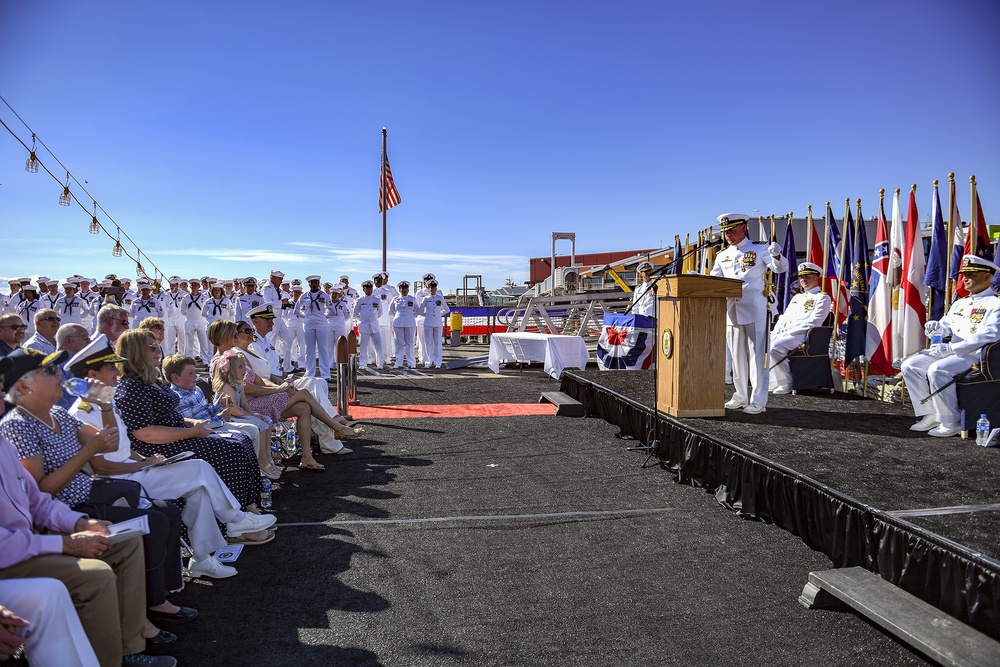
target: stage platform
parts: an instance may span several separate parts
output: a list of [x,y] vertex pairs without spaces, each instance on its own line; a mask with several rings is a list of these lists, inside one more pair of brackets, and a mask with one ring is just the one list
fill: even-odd
[[[660,414],[657,427],[659,464],[676,475],[679,482],[699,486],[742,515],[774,523],[800,537],[809,546],[827,555],[836,567],[862,566],[994,638],[1000,638],[1000,485],[997,481],[1000,448],[983,448],[960,438],[937,439],[908,430],[914,419],[910,408],[845,394],[820,391],[770,397],[766,413],[751,416],[730,409],[725,417],[676,419]],[[560,390],[582,402],[589,416],[599,417],[621,428],[621,435],[646,443],[655,421],[653,372],[565,371]]]

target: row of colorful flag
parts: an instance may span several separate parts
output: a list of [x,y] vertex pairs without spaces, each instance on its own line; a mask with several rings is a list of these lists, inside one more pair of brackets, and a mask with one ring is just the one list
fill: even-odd
[[[843,339],[846,365],[857,359],[867,359],[871,375],[895,375],[902,360],[925,347],[924,322],[941,318],[953,299],[966,296],[958,278],[962,255],[975,254],[993,261],[995,254],[973,176],[971,180],[972,223],[964,227],[956,198],[954,175],[950,173],[950,207],[947,219],[942,213],[937,181],[933,182],[930,248],[925,253],[916,200],[916,184],[911,189],[905,222],[902,216],[898,188],[893,196],[891,219],[884,212],[884,190],[880,192],[875,241],[871,256],[859,198],[853,211],[846,199],[842,234],[828,201],[823,218],[813,221],[811,205],[807,217],[807,239],[806,260],[824,268],[823,288],[833,300],[839,338]],[[710,227],[697,232],[697,242],[675,236],[674,257],[683,259],[673,264],[674,273],[708,273],[715,262],[717,233]],[[774,277],[775,310],[781,314],[797,288],[797,251],[792,227],[793,215],[788,213],[782,255],[791,259],[788,271]],[[775,239],[773,215],[769,233],[760,217],[760,240]]]

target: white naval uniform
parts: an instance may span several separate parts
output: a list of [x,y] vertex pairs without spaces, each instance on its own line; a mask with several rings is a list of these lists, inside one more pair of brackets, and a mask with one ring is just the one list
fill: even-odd
[[[239,503],[211,465],[202,459],[189,459],[164,466],[148,467],[132,473],[110,475],[116,478],[129,479],[140,483],[150,499],[185,499],[185,506],[182,512],[182,520],[188,529],[191,545],[196,559],[201,560],[227,544],[216,522],[228,523],[237,520],[243,516]],[[123,463],[132,462],[132,453],[128,431],[116,408],[114,413],[119,433],[118,447],[115,451],[100,455],[109,461]],[[98,429],[104,429],[101,411],[78,398],[69,411],[77,419]]]
[[430,294],[430,290],[426,287],[422,287],[420,290],[416,291],[413,295],[416,299],[418,306],[416,317],[416,353],[418,363],[427,363],[424,351],[426,346],[424,338],[424,323],[425,317],[420,313],[419,306],[424,298]]
[[177,353],[188,357],[186,344],[185,323],[186,318],[181,306],[190,293],[179,289],[175,291],[169,290],[163,293],[161,297],[164,313],[164,322],[165,326],[164,339],[162,346],[164,355],[168,356]]
[[394,340],[396,361],[394,368],[403,368],[405,360],[409,360],[409,366],[415,369],[416,363],[414,352],[414,347],[416,324],[415,320],[417,305],[416,299],[411,295],[404,296],[400,295],[393,298],[389,306],[389,311],[394,332]]
[[923,350],[903,361],[901,369],[917,418],[933,414],[936,421],[945,424],[961,422],[955,383],[937,394],[926,403],[921,404],[922,400],[952,380],[954,376],[969,369],[978,359],[979,351],[983,346],[1000,340],[1000,296],[989,286],[985,291],[955,301],[940,322],[951,331],[951,354],[943,357],[935,356],[928,350]]
[[342,362],[346,363],[348,359],[341,359],[337,358],[337,342],[342,336],[346,337],[353,328],[352,313],[349,307],[347,300],[342,297],[335,302],[331,299],[325,312],[329,326],[330,356],[333,363]]
[[395,347],[394,338],[395,334],[389,309],[391,302],[398,294],[398,290],[394,287],[390,285],[384,285],[374,290],[372,293],[378,295],[381,300],[382,306],[382,314],[380,318],[380,325],[384,358],[387,363],[394,357]]
[[354,317],[358,320],[359,344],[359,365],[366,366],[374,360],[378,368],[382,366],[386,360],[383,353],[380,324],[379,320],[382,314],[383,308],[381,299],[373,291],[372,295],[359,297],[354,308]]
[[26,298],[17,305],[17,313],[21,318],[27,327],[25,334],[26,339],[33,335],[35,331],[34,320],[34,314],[44,306],[37,300],[28,301]]
[[291,336],[291,340],[287,352],[286,363],[293,363],[300,368],[304,368],[305,364],[305,344],[303,320],[303,316],[296,311],[297,301],[293,294],[287,306],[283,307],[281,316],[285,321]]
[[210,298],[206,300],[202,308],[202,315],[210,326],[215,320],[234,320],[232,301],[224,295],[218,298]]
[[634,289],[632,299],[632,313],[636,315],[640,315],[648,317],[656,317],[656,293],[653,288],[654,284],[652,280],[649,282],[639,282]]
[[290,294],[283,292],[279,287],[275,287],[273,283],[269,282],[263,288],[261,296],[264,304],[270,304],[275,315],[272,332],[270,334],[270,340],[280,359],[284,360],[281,366],[283,373],[291,372],[291,358],[289,352],[293,336],[285,321],[281,316],[283,305],[288,302]]
[[727,344],[732,355],[734,394],[732,402],[745,406],[752,404],[762,408],[766,406],[768,396],[767,351],[766,347],[768,300],[764,292],[767,269],[779,274],[787,270],[788,262],[782,256],[772,257],[766,244],[757,244],[745,238],[739,244],[727,247],[717,255],[711,275],[743,280],[742,297],[727,299]]
[[442,338],[443,318],[450,313],[450,308],[446,302],[444,296],[440,291],[433,295],[428,291],[427,295],[419,302],[418,315],[422,315],[424,332],[423,337],[422,358],[424,367],[441,366],[443,353]]
[[[208,324],[202,314],[202,310],[208,295],[202,291],[191,293],[186,296],[180,306],[185,316],[185,321],[184,325],[186,350],[185,355],[192,358],[199,356],[203,363],[208,363],[213,357],[212,347],[208,344],[207,331]],[[195,353],[196,345],[201,353]]]
[[161,302],[152,296],[147,300],[140,298],[136,299],[129,310],[129,314],[132,320],[131,328],[138,328],[141,321],[148,317],[152,317],[163,318],[163,312]]
[[831,311],[832,305],[831,298],[821,290],[820,285],[809,290],[794,295],[786,307],[772,331],[769,355],[770,378],[769,385],[770,390],[791,388],[792,380],[789,369],[790,365],[785,357],[800,345],[805,342],[810,329],[821,326]]
[[244,321],[250,324],[250,319],[247,314],[253,309],[264,303],[264,298],[255,292],[241,295],[234,301],[234,315],[235,321]]
[[61,325],[70,324],[79,324],[83,327],[85,316],[89,314],[92,316],[89,304],[77,295],[70,298],[63,297],[58,300],[54,308],[61,319]]
[[81,324],[92,334],[96,331],[96,324],[98,307],[97,306],[100,302],[98,293],[94,291],[89,291],[85,292],[81,289],[76,296],[88,304],[88,311],[83,315]]
[[324,313],[329,303],[329,297],[321,290],[303,293],[297,303],[296,311],[302,316],[306,348],[305,359],[305,375],[315,377],[317,361],[319,365],[319,377],[330,380],[330,358],[328,346],[329,332],[329,325]]
[[55,310],[59,300],[63,297],[63,293],[58,292],[54,295],[47,292],[39,297],[39,301],[42,305],[43,308],[49,308]]

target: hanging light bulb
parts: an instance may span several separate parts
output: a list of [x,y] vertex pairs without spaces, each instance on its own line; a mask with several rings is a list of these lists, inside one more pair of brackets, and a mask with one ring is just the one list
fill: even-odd
[[120,243],[120,241],[116,240],[116,243],[112,251],[113,257],[120,257],[123,253],[123,249]]
[[36,137],[32,133],[32,147],[25,165],[25,170],[30,173],[37,173],[39,168],[39,162],[36,156],[35,149],[35,141]]
[[136,270],[137,278],[149,278],[145,270],[140,261],[136,261]]
[[94,213],[89,228],[89,233],[94,234],[99,234],[101,230],[101,226],[97,219],[96,214],[96,207],[97,205],[95,201],[94,206]]
[[69,183],[70,175],[67,171],[67,181],[62,194],[60,195],[58,203],[63,206],[71,206],[71,197],[69,189]]

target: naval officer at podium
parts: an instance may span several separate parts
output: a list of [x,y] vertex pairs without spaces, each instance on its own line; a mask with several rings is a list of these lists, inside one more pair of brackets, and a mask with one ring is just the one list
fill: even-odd
[[781,247],[773,242],[769,245],[752,242],[747,235],[748,214],[728,213],[718,216],[720,228],[728,245],[716,258],[711,275],[742,280],[742,297],[727,299],[727,346],[732,357],[735,394],[724,406],[728,409],[742,409],[747,414],[758,414],[765,411],[768,394],[767,356],[768,296],[765,285],[767,269],[777,273],[787,271],[788,261],[781,256]]

